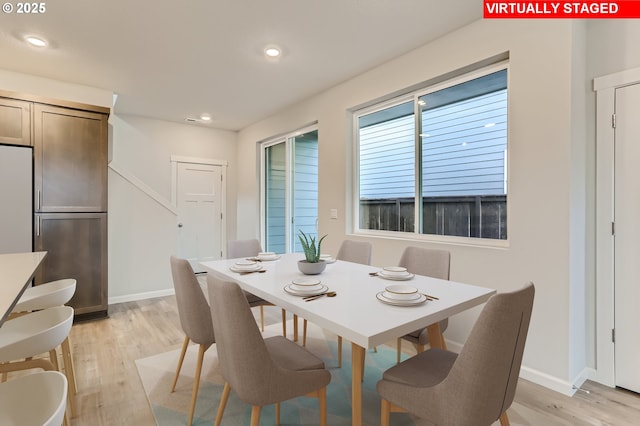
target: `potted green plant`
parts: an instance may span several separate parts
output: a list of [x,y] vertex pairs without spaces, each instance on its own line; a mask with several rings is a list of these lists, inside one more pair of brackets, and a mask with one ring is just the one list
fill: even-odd
[[321,273],[325,269],[326,265],[325,261],[320,259],[321,249],[321,243],[327,235],[322,236],[317,242],[315,237],[307,235],[301,229],[298,236],[305,255],[305,259],[298,262],[298,267],[303,274],[310,275],[316,275]]

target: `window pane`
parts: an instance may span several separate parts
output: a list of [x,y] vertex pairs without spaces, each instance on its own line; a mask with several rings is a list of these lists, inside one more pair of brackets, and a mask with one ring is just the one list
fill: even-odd
[[358,127],[359,131],[359,184],[360,216],[359,223],[360,229],[367,229],[414,232],[415,178],[415,126],[413,101],[399,105],[359,117]]
[[266,250],[278,253],[282,253],[286,252],[286,228],[287,224],[286,217],[286,147],[284,142],[270,146],[265,149],[265,187],[266,191],[265,198],[266,205],[265,244]]
[[292,138],[294,150],[293,195],[292,205],[293,217],[293,228],[291,233],[293,252],[303,252],[298,236],[300,230],[304,231],[306,235],[317,236],[318,198],[318,132],[315,130]]
[[420,133],[422,153],[421,181],[422,185],[423,233],[485,238],[506,239],[506,200],[507,196],[506,177],[507,130],[507,71],[503,70],[422,96],[418,101],[421,111],[421,126]]

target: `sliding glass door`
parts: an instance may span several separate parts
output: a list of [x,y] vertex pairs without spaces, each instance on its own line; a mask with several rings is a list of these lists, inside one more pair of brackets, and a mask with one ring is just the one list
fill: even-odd
[[300,230],[313,236],[317,236],[318,196],[318,132],[316,128],[309,128],[263,143],[262,148],[262,226],[262,239],[265,250],[279,253],[296,252],[302,251],[297,236]]

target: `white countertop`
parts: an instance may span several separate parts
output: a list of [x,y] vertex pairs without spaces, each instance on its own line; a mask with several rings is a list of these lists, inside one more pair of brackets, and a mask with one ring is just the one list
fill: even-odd
[[30,252],[28,253],[0,254],[0,316],[0,326],[2,325],[32,279],[37,269],[46,255],[46,252]]

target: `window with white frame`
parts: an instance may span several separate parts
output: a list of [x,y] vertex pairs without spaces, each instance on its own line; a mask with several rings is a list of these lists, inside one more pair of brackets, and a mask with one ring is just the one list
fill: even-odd
[[386,231],[505,240],[507,236],[507,68],[505,64],[414,92],[395,100],[354,113],[357,145],[357,229],[365,232]]

